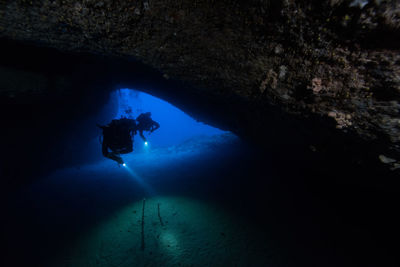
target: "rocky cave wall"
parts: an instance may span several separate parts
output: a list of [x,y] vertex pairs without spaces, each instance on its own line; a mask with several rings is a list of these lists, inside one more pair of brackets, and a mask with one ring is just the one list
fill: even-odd
[[[73,0],[8,1],[0,0],[0,38],[45,47],[50,47],[69,53],[85,53],[114,60],[136,60],[160,72],[160,81],[178,80],[187,85],[183,91],[173,93],[164,91],[154,92],[172,99],[179,95],[186,101],[188,110],[196,103],[202,120],[227,128],[248,139],[270,144],[278,140],[280,145],[289,146],[300,143],[316,153],[323,151],[327,152],[347,147],[337,152],[339,156],[347,151],[358,154],[355,158],[362,159],[365,153],[393,170],[399,167],[400,151],[400,120],[399,116],[400,76],[399,42],[400,38],[400,1],[369,1],[327,0],[323,1],[259,0],[241,1],[187,0],[111,1]],[[35,90],[42,79],[40,75],[21,71],[12,75],[30,80],[28,85],[11,86],[9,69],[1,66],[2,84],[2,98],[23,97],[25,90]],[[106,62],[101,76],[108,77],[107,84],[112,87],[132,80],[129,75],[137,71],[128,63],[118,64],[119,74]],[[70,75],[58,75],[46,90],[52,92],[57,88],[69,89]],[[95,76],[88,76],[84,80],[89,81]]]

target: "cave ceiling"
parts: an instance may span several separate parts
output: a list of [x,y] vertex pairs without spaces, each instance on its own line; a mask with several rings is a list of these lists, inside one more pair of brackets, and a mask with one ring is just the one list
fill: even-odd
[[[305,125],[297,135],[309,135],[309,140],[318,139],[324,131],[378,144],[375,157],[393,169],[399,168],[400,150],[400,64],[399,43],[400,37],[400,1],[358,1],[332,0],[328,1],[258,0],[244,1],[186,0],[113,1],[83,0],[79,1],[67,0],[10,1],[0,0],[0,38],[42,47],[46,47],[73,54],[86,53],[103,57],[128,60],[133,59],[159,72],[162,79],[180,81],[190,86],[188,94],[216,100],[213,106],[223,106],[218,112],[226,127],[245,136],[261,139],[266,134],[276,131],[278,136],[284,131],[289,139],[297,125]],[[44,82],[43,73],[23,70],[16,70],[0,64],[2,79],[0,91],[1,97],[14,97],[22,94],[30,86],[30,90],[40,91]],[[54,83],[68,91],[68,75],[60,74]],[[281,120],[286,120],[290,127],[275,127]],[[13,82],[23,76],[27,84]]]

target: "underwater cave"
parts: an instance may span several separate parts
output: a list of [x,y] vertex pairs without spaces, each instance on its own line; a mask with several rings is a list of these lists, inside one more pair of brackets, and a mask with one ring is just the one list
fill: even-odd
[[[399,198],[398,82],[398,49],[391,36],[398,36],[398,22],[389,20],[399,7],[391,1],[329,1],[275,1],[251,1],[245,4],[235,1],[183,1],[179,4],[164,0],[136,1],[81,1],[9,1],[0,4],[0,171],[2,266],[256,266],[398,266],[399,219],[396,214]],[[373,40],[378,32],[388,40],[389,44],[378,44]],[[147,122],[141,119],[147,113]]]

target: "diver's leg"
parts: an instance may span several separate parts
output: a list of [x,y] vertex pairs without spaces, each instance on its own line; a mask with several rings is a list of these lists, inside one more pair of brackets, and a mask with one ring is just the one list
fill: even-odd
[[102,147],[102,153],[104,157],[108,157],[109,152],[108,149],[107,143],[103,140]]
[[115,161],[120,164],[123,164],[123,160],[122,159],[119,155],[118,153],[114,152],[109,152],[108,149],[107,143],[103,141],[102,148],[102,152],[104,156]]
[[119,153],[114,152],[110,152],[108,156],[108,158],[109,158],[115,161],[119,164],[123,164],[124,163],[123,159],[119,156]]
[[132,145],[129,147],[127,147],[119,151],[121,155],[122,154],[126,154],[129,153],[133,151],[133,146]]

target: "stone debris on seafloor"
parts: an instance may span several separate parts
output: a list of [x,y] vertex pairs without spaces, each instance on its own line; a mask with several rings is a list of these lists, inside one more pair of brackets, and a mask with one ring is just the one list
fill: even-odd
[[386,156],[381,154],[380,156],[379,154],[379,158],[382,163],[389,164],[397,162],[395,161],[397,160],[387,157]]
[[393,171],[399,169],[400,169],[400,164],[398,163],[394,163],[392,168],[389,169]]
[[392,167],[389,169],[393,171],[399,169],[400,169],[400,164],[396,159],[390,158],[382,154],[378,156],[380,157],[379,158],[382,163],[391,165]]

